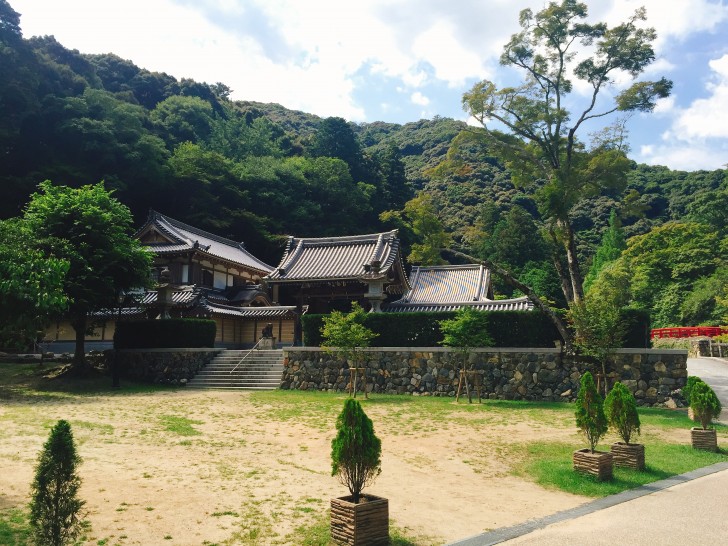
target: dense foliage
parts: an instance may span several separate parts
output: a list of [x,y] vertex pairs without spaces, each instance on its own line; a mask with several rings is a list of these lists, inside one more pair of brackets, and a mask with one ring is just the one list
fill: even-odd
[[[401,125],[381,122],[357,124],[286,109],[280,105],[230,100],[230,89],[221,83],[209,84],[150,71],[110,53],[89,55],[65,48],[51,36],[23,39],[21,20],[5,0],[0,0],[0,149],[1,219],[19,216],[41,181],[77,188],[101,181],[140,223],[150,207],[201,228],[246,243],[247,248],[269,264],[279,261],[284,233],[299,236],[349,235],[399,227],[405,251],[421,264],[442,261],[436,247],[450,245],[475,257],[492,259],[559,308],[566,306],[564,278],[589,274],[589,290],[607,263],[620,263],[621,236],[629,242],[623,269],[629,307],[651,311],[656,326],[722,323],[728,316],[728,187],[725,170],[684,172],[629,162],[618,131],[602,135],[589,145],[574,139],[572,174],[559,167],[551,177],[527,170],[502,148],[514,142],[502,134],[486,142],[460,121],[437,117]],[[504,51],[504,62],[517,66],[528,64],[530,24],[563,12],[573,38],[593,37],[595,47],[604,49],[614,37],[615,28],[577,27],[583,5],[570,0],[524,17],[525,28]],[[635,34],[641,11],[620,28],[635,38],[636,69],[649,64],[651,33]],[[642,96],[625,91],[618,97],[620,109],[649,109],[651,99],[668,90],[664,81],[658,87],[641,88]],[[496,91],[480,84],[467,95],[469,109],[485,116],[480,100]],[[588,81],[606,85],[600,66],[583,66]],[[548,124],[545,112],[529,109],[523,123]],[[499,278],[494,279],[497,294],[508,297],[521,294]],[[651,247],[663,249],[668,260],[650,260]],[[518,152],[532,158],[540,153],[527,145]],[[558,148],[569,144],[568,135],[551,143]],[[574,254],[578,270],[566,260],[565,254]],[[664,227],[678,221],[683,227]]]
[[81,480],[76,471],[80,462],[70,425],[66,420],[59,420],[51,430],[49,437],[40,453],[32,488],[32,499],[30,505],[30,522],[36,544],[46,546],[62,546],[73,543],[83,530],[81,510],[86,503],[78,498]]
[[117,324],[114,336],[114,349],[163,348],[192,348],[213,347],[216,333],[216,324],[214,320],[187,318],[172,318],[161,320],[146,320],[122,321]]
[[354,503],[358,503],[363,489],[372,483],[381,472],[381,440],[375,435],[372,421],[365,413],[358,401],[350,398],[345,400],[343,409],[337,419],[337,435],[332,441],[332,475],[338,477],[342,484],[348,487]]

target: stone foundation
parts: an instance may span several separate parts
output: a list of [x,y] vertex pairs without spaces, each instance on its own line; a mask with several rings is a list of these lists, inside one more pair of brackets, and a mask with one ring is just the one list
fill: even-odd
[[[484,398],[495,399],[541,401],[575,401],[582,372],[588,370],[595,374],[601,374],[601,369],[581,361],[564,356],[558,349],[501,349],[475,349],[468,354],[468,365],[472,367]],[[367,390],[376,393],[440,396],[456,396],[462,359],[461,353],[445,348],[371,348],[361,351],[365,356],[367,372]],[[687,351],[681,350],[619,349],[607,372],[610,385],[619,380],[629,388],[640,406],[683,405],[679,390],[684,385],[687,377]],[[297,348],[285,349],[286,362],[281,387],[287,389],[331,391],[348,391],[350,373],[346,362],[335,354],[326,353],[319,348]]]
[[113,362],[112,358],[118,358],[117,363],[121,377],[156,384],[184,385],[203,367],[207,365],[221,349],[147,349],[112,351],[108,351],[109,366]]

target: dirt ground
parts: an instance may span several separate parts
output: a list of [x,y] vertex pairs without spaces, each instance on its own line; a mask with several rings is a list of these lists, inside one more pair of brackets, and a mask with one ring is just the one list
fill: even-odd
[[[315,402],[298,407],[265,394],[246,392],[182,390],[140,394],[73,396],[59,394],[39,397],[37,401],[0,400],[0,510],[27,505],[35,461],[52,425],[59,419],[69,420],[83,461],[78,470],[91,528],[85,544],[103,545],[300,544],[295,528],[312,525],[325,515],[330,498],[347,494],[346,488],[330,475],[330,443],[335,434],[334,401],[339,408],[344,396],[330,395],[331,412],[315,410]],[[511,465],[517,464],[520,446],[534,440],[582,442],[569,422],[561,424],[545,422],[535,410],[506,426],[502,416],[476,412],[429,414],[426,404],[379,403],[375,400],[364,405],[382,442],[382,474],[367,492],[389,498],[392,522],[419,544],[440,544],[563,510],[587,502],[587,498],[549,490],[510,474]]]

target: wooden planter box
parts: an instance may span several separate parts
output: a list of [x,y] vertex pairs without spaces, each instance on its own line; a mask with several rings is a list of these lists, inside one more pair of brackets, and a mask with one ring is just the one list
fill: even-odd
[[716,429],[703,429],[699,427],[695,427],[691,429],[691,439],[693,448],[717,452],[718,450]]
[[611,452],[613,459],[614,466],[630,468],[637,470],[644,470],[645,466],[645,449],[643,444],[627,444],[623,442],[617,442],[611,446]]
[[611,453],[607,452],[601,452],[597,451],[592,453],[590,449],[587,448],[579,450],[573,452],[573,462],[575,471],[595,476],[598,480],[602,481],[611,480],[613,475],[613,458]]
[[366,545],[389,545],[389,534],[388,499],[369,495],[361,495],[359,504],[353,504],[351,496],[331,499],[331,537],[338,544],[353,546]]

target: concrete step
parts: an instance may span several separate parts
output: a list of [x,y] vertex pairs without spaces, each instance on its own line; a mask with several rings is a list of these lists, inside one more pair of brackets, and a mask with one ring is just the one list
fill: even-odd
[[284,368],[283,363],[283,353],[279,350],[252,351],[248,350],[226,350],[221,352],[186,385],[190,388],[209,389],[231,389],[270,390],[278,388]]

